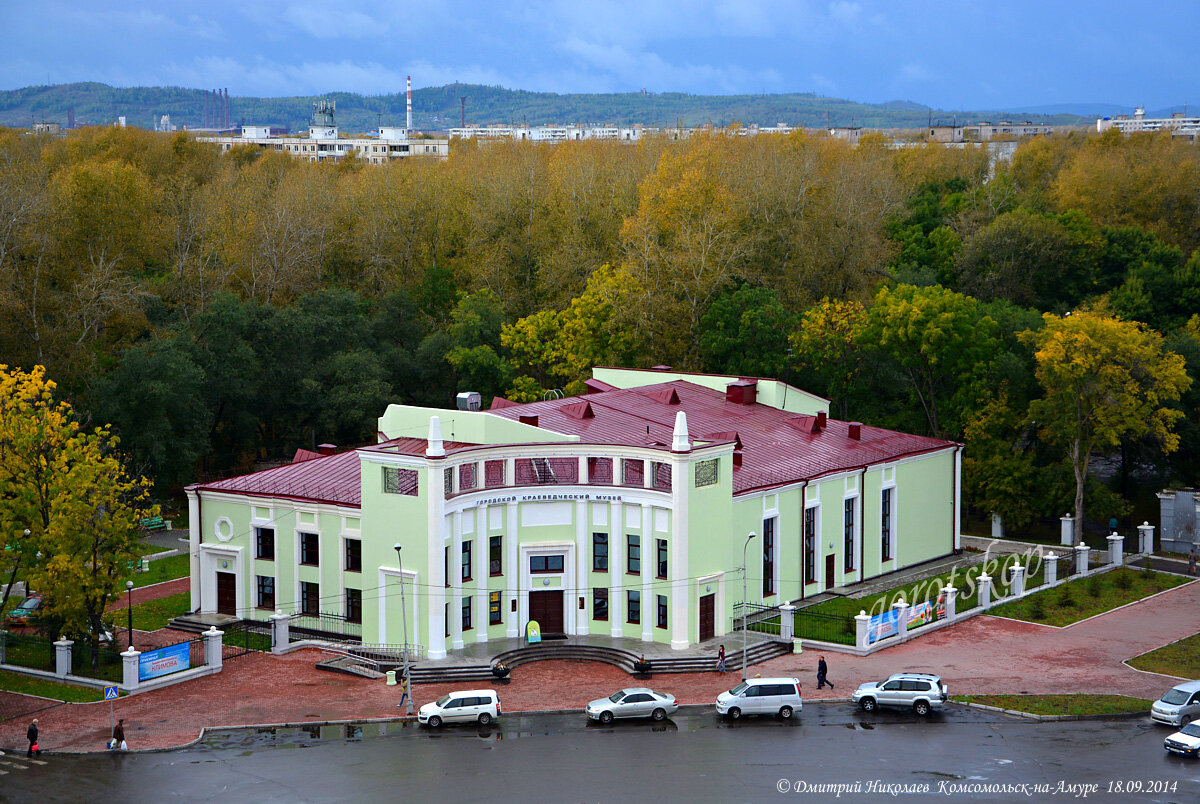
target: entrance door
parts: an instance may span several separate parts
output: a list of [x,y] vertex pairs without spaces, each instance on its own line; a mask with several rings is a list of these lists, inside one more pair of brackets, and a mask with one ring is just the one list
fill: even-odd
[[831,554],[826,557],[825,576],[825,587],[827,590],[835,586],[836,559],[835,555]]
[[715,636],[715,593],[700,596],[699,607],[699,641],[704,642],[711,639]]
[[530,592],[529,599],[529,620],[536,620],[539,624],[543,639],[547,634],[559,635],[564,633],[563,597],[562,589],[552,591],[544,591]]
[[236,616],[236,574],[218,571],[216,575],[217,579],[217,613]]

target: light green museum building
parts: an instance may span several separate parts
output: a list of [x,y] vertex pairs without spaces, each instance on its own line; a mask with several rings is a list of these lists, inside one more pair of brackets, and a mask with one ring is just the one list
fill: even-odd
[[472,643],[516,637],[535,619],[544,634],[599,635],[665,643],[678,650],[730,633],[743,585],[742,564],[748,538],[748,601],[773,607],[944,556],[958,550],[961,444],[829,419],[827,401],[777,380],[596,367],[586,395],[519,405],[497,398],[488,411],[390,405],[378,423],[378,444],[347,451],[298,452],[292,464],[189,488],[192,609],[262,620],[275,612],[302,613],[359,629],[364,644],[402,644],[401,578],[409,641],[434,660]]

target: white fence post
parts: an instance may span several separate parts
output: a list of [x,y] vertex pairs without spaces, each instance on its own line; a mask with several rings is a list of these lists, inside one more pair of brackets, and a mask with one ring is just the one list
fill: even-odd
[[213,627],[203,633],[205,640],[205,665],[218,671],[222,669],[223,660],[222,643],[223,632]]
[[854,617],[856,624],[856,645],[858,649],[863,650],[868,649],[868,629],[870,618],[864,610],[860,610],[860,614]]
[[1114,531],[1108,538],[1109,548],[1109,560],[1110,564],[1120,566],[1123,562],[1123,546],[1124,538]]
[[977,577],[978,591],[978,601],[980,606],[986,611],[991,605],[991,577],[986,574],[982,573]]
[[1025,591],[1025,568],[1019,564],[1014,564],[1011,569],[1012,577],[1010,587],[1010,595],[1014,597],[1020,597],[1024,595]]
[[138,690],[139,680],[139,662],[140,652],[132,647],[120,654],[123,660],[123,682],[121,686],[128,692],[132,692]]
[[1065,546],[1070,546],[1074,544],[1074,521],[1072,516],[1068,514],[1060,518],[1061,524],[1061,544]]
[[1087,573],[1089,569],[1089,561],[1088,557],[1090,548],[1085,544],[1080,544],[1075,547],[1076,553],[1076,573],[1082,575]]
[[999,514],[993,513],[991,515],[991,535],[993,539],[1000,539],[1004,538],[1004,530],[1002,518]]
[[290,637],[289,632],[289,627],[290,617],[279,610],[270,616],[272,632],[272,654],[282,654],[288,646]]
[[56,674],[59,678],[64,678],[71,672],[72,666],[72,652],[73,640],[66,639],[64,635],[59,641],[54,642],[56,664],[55,662]]
[[1046,587],[1053,586],[1057,581],[1057,567],[1059,556],[1051,552],[1044,556],[1045,571],[1044,576],[1044,583]]
[[904,641],[907,639],[908,615],[910,604],[904,601],[893,603],[897,616],[897,631],[898,641]]
[[1153,552],[1153,538],[1154,526],[1144,521],[1142,525],[1138,526],[1139,538],[1139,553],[1147,555]]
[[780,611],[780,639],[784,641],[791,641],[794,636],[794,615],[795,607],[789,604],[784,604],[779,607]]
[[943,589],[945,604],[945,619],[952,621],[956,618],[956,607],[957,589],[952,586],[948,586]]

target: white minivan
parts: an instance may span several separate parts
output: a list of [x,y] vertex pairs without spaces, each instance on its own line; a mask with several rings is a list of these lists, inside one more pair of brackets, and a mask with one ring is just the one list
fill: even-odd
[[719,694],[716,703],[717,714],[737,721],[742,715],[761,714],[777,715],[786,720],[802,708],[801,686],[798,678],[753,678],[742,682],[730,690]]
[[433,728],[438,728],[445,722],[476,722],[481,725],[487,725],[501,714],[501,705],[495,690],[484,689],[480,690],[457,691],[445,694],[436,701],[421,706],[418,712],[418,721]]
[[1171,689],[1152,705],[1151,716],[1153,721],[1177,727],[1185,725],[1190,721],[1200,719],[1200,680],[1183,683]]

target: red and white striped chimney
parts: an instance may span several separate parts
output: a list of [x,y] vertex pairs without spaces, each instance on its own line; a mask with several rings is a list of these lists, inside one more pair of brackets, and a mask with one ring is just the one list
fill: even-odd
[[411,76],[407,76],[407,82],[406,105],[407,111],[406,128],[410,132],[412,128],[412,109],[411,86]]

